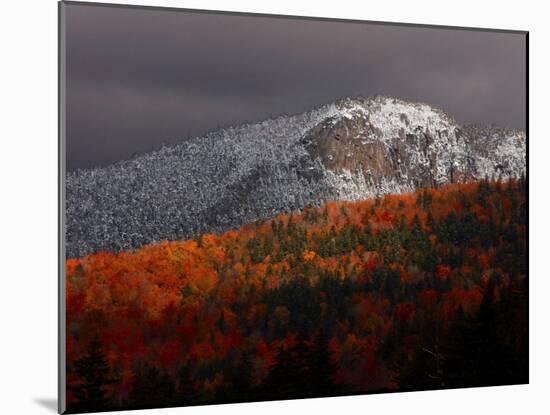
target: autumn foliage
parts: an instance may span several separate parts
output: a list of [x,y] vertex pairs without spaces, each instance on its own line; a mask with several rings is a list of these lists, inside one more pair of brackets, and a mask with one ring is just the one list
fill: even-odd
[[67,259],[67,370],[69,410],[132,408],[333,395],[388,390],[409,390],[525,382],[527,378],[527,268],[525,183],[521,181],[495,182],[484,181],[355,202],[336,202],[260,222],[220,235],[205,234],[188,241],[158,243],[138,250],[116,254],[100,252],[81,259]]

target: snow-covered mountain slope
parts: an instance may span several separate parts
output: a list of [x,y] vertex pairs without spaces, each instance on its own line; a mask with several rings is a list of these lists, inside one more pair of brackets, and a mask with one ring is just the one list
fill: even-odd
[[376,97],[339,100],[304,113],[225,129],[103,168],[67,173],[66,190],[67,256],[76,258],[100,250],[115,251],[136,248],[155,241],[185,239],[202,232],[218,232],[310,205],[319,205],[329,200],[356,200],[380,194],[406,192],[420,187],[435,186],[450,182],[477,180],[484,177],[519,177],[526,169],[526,138],[523,132],[491,128],[462,127],[443,112],[426,104],[406,102],[395,98]]

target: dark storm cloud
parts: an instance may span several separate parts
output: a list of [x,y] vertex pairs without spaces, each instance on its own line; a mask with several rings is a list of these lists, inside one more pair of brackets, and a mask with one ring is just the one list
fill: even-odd
[[501,126],[524,129],[526,92],[525,38],[523,34],[456,30],[229,15],[204,14],[82,5],[67,5],[67,164],[69,170],[103,165],[205,132],[220,126],[265,118],[283,113],[295,113],[340,97],[381,94],[430,103],[443,109],[462,123],[494,123]]

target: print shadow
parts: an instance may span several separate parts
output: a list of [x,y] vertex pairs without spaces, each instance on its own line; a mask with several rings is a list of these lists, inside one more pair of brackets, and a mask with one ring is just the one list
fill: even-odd
[[37,404],[51,411],[52,412],[57,413],[57,399],[55,398],[35,398],[34,401]]

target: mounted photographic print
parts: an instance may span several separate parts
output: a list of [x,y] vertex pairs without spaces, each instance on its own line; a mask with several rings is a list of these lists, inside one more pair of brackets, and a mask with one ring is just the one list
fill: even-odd
[[60,326],[59,411],[72,413],[323,397],[528,383],[527,110],[527,32],[478,29],[71,2],[60,2]]

